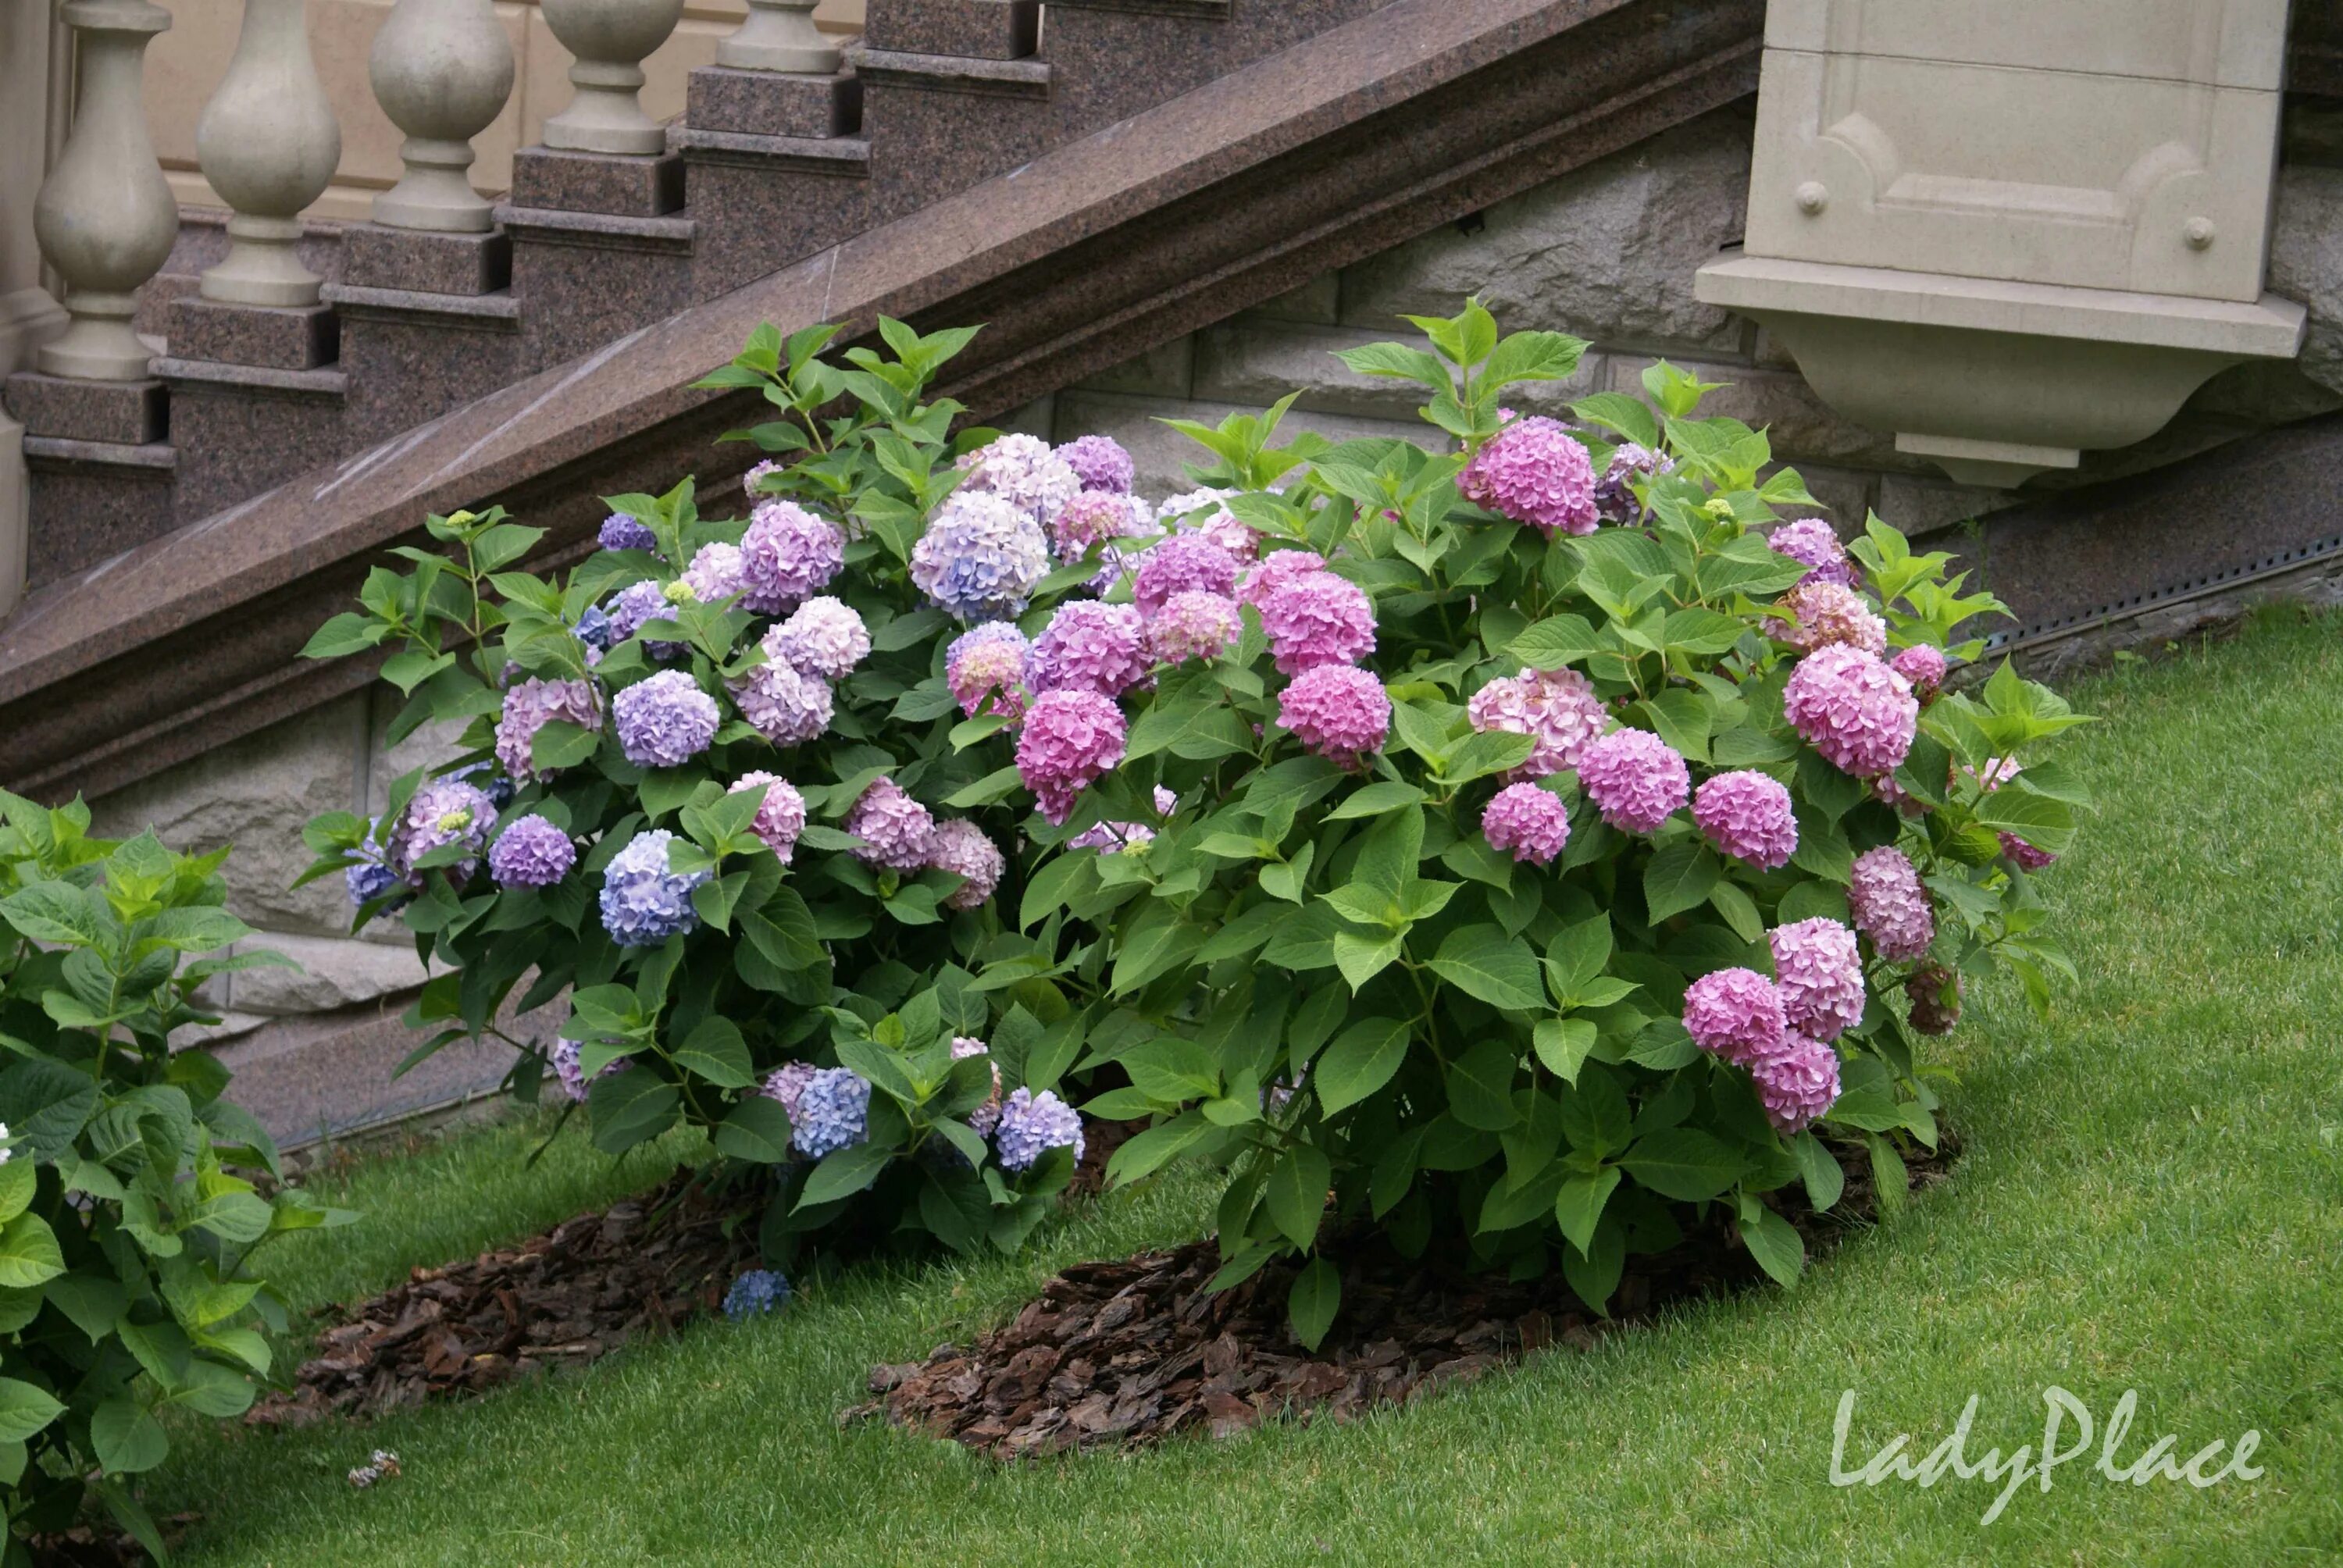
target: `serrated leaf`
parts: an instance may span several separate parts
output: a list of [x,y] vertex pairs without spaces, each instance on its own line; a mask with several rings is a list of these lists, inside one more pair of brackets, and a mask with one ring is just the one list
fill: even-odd
[[1805,1253],[1803,1240],[1795,1227],[1780,1215],[1751,1199],[1736,1216],[1736,1230],[1751,1254],[1768,1275],[1785,1287],[1795,1286],[1804,1268]]
[[1450,933],[1429,965],[1442,978],[1490,1006],[1514,1010],[1543,1010],[1546,1000],[1537,959],[1524,940],[1509,937],[1493,924],[1463,927]]
[[1619,1163],[1643,1185],[1665,1197],[1688,1202],[1715,1198],[1738,1181],[1747,1167],[1745,1159],[1713,1136],[1692,1128],[1675,1127],[1654,1132],[1638,1141]]
[[1565,1239],[1583,1254],[1591,1248],[1610,1197],[1621,1181],[1621,1173],[1615,1166],[1604,1165],[1594,1173],[1574,1173],[1564,1179],[1554,1202],[1555,1220]]
[[1288,1147],[1272,1168],[1263,1192],[1272,1222],[1298,1248],[1306,1250],[1312,1245],[1324,1213],[1331,1180],[1331,1165],[1325,1154],[1312,1144],[1297,1142]]
[[1371,1097],[1391,1081],[1405,1059],[1412,1031],[1406,1022],[1373,1017],[1348,1026],[1312,1064],[1311,1081],[1323,1114],[1329,1116]]
[[1338,1313],[1342,1293],[1339,1273],[1328,1259],[1314,1256],[1295,1278],[1288,1297],[1289,1315],[1296,1339],[1313,1352],[1323,1340]]

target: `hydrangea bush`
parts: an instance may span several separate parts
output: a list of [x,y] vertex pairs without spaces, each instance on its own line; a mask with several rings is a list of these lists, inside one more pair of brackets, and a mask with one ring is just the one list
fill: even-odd
[[352,1219],[287,1187],[266,1198],[230,1167],[277,1174],[277,1152],[259,1123],[224,1096],[230,1073],[208,1052],[171,1040],[185,1028],[219,1022],[196,992],[212,975],[287,960],[254,950],[220,954],[255,933],[223,908],[222,851],[196,858],[172,853],[148,833],[120,843],[89,838],[90,813],[78,802],[53,810],[0,790],[0,1042],[9,1052],[0,1075],[0,1491],[6,1498],[11,1563],[30,1561],[21,1537],[67,1530],[92,1493],[161,1562],[165,1549],[131,1483],[166,1459],[171,1443],[161,1417],[175,1408],[220,1419],[243,1413],[272,1364],[266,1332],[287,1331],[286,1306],[250,1267],[272,1237]]
[[957,407],[920,392],[965,337],[882,326],[888,348],[821,357],[830,329],[758,337],[711,384],[759,388],[784,417],[744,434],[764,448],[735,519],[704,518],[693,488],[616,498],[598,551],[559,581],[513,569],[541,537],[493,513],[430,520],[448,555],[415,549],[312,643],[319,656],[392,648],[383,672],[411,697],[397,734],[435,719],[468,726],[447,768],[399,781],[384,818],[313,823],[317,874],[345,876],[364,920],[394,910],[454,973],[432,982],[421,1012],[453,1040],[570,990],[576,1020],[548,1067],[614,1152],[687,1121],[775,1184],[767,1249],[853,1212],[966,1246],[1021,1239],[1083,1145],[1083,1115],[1147,1122],[1108,1167],[1126,1183],[1184,1158],[1223,1168],[1224,1282],[1297,1253],[1294,1327],[1313,1344],[1340,1309],[1336,1271],[1315,1252],[1327,1218],[1379,1225],[1404,1252],[1453,1245],[1478,1266],[1560,1270],[1599,1309],[1632,1252],[1667,1247],[1688,1221],[1719,1211],[1770,1273],[1794,1279],[1802,1250],[1772,1196],[1795,1183],[1828,1208],[1843,1177],[1816,1125],[1868,1150],[1886,1191],[1901,1191],[1898,1146],[1936,1138],[1923,1036],[1952,1027],[1965,984],[2006,967],[2038,1002],[2064,970],[2028,878],[2071,842],[2081,791],[2040,749],[2078,718],[2007,668],[1961,692],[1946,678],[1983,652],[1963,623],[2000,608],[1875,518],[1844,545],[1748,427],[1696,414],[1706,387],[1661,365],[1640,398],[1604,393],[1574,404],[1572,425],[1504,407],[1507,387],[1569,377],[1584,346],[1550,332],[1508,337],[1474,304],[1453,320],[1418,320],[1431,344],[1351,350],[1354,370],[1422,383],[1431,441],[1274,442],[1286,407],[1184,429],[1210,455],[1191,491],[1149,506],[1114,442],[948,432]]

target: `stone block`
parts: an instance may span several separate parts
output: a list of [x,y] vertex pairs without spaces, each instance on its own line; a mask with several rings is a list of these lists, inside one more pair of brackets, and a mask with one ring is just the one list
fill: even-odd
[[855,131],[860,124],[862,99],[860,80],[845,71],[820,76],[710,65],[692,69],[688,79],[686,126],[693,131],[719,131],[770,136],[815,139],[841,136]]
[[1939,476],[1889,474],[1881,476],[1875,508],[1883,519],[1913,539],[1952,528],[2019,503],[2025,498],[2016,492],[1957,485]]
[[[407,999],[395,997],[326,1014],[274,1017],[218,1047],[215,1053],[235,1076],[230,1091],[236,1102],[253,1113],[281,1146],[293,1147],[494,1093],[517,1055],[500,1040],[457,1041],[397,1078],[392,1071],[426,1038],[400,1021]],[[520,1040],[549,1035],[567,1008],[550,1005],[521,1019],[499,1020],[499,1026]]]
[[337,357],[337,322],[332,307],[325,303],[297,307],[264,307],[213,300],[191,294],[173,302],[166,336],[174,359],[302,371],[332,362]]
[[238,950],[270,950],[294,961],[299,968],[260,967],[218,977],[227,983],[224,1004],[240,1013],[266,1016],[330,1011],[412,990],[432,975],[447,972],[449,967],[435,960],[427,970],[416,954],[410,939],[395,947],[367,940],[265,932],[238,945]]
[[2303,304],[2309,312],[2308,335],[2298,363],[2304,377],[2333,392],[2343,393],[2343,246],[2337,246],[2336,236],[2343,231],[2343,168],[2296,165],[2280,169],[2276,190],[2268,267],[2268,287],[2271,292]]
[[651,217],[500,206],[497,214],[515,239],[513,294],[518,299],[524,347],[520,370],[525,373],[605,347],[636,328],[676,312],[691,299],[694,223],[685,216]]
[[162,382],[154,378],[125,382],[89,381],[24,370],[6,377],[5,401],[9,413],[25,427],[27,436],[133,447],[163,441],[167,428],[167,400]]
[[691,256],[693,297],[707,299],[770,274],[872,224],[875,209],[868,142],[858,137],[813,138],[759,135],[689,126],[670,128],[670,140],[685,152],[698,220]]
[[[1184,418],[1215,426],[1231,413],[1259,411],[1232,404],[1135,397],[1084,390],[1070,390],[1057,395],[1055,439],[1063,442],[1091,432],[1112,437],[1132,454],[1136,474],[1134,491],[1154,502],[1196,487],[1186,465],[1206,466],[1212,461],[1212,454],[1188,437],[1159,422],[1164,418]],[[1278,431],[1282,442],[1303,431],[1312,431],[1337,441],[1366,437],[1397,438],[1423,444],[1437,432],[1419,422],[1364,418],[1298,408],[1288,415]]]
[[589,213],[649,218],[673,212],[685,206],[685,166],[679,152],[650,156],[603,154],[534,146],[515,154],[509,202],[515,206],[572,213]]
[[343,321],[342,367],[347,382],[341,438],[345,451],[357,451],[404,432],[464,403],[492,394],[518,378],[522,347],[518,303],[508,289],[486,294],[436,293],[344,285],[331,291]]
[[1005,412],[987,423],[1002,432],[1029,434],[1045,440],[1051,439],[1054,427],[1054,394],[1046,394]]
[[867,0],[864,43],[872,49],[930,55],[1004,60],[1025,58],[1035,52],[1041,10],[1039,0]]
[[500,229],[462,234],[427,232],[362,223],[345,230],[343,285],[356,288],[459,296],[488,295],[507,287],[510,280],[511,251],[509,237]]
[[[1076,389],[1179,398],[1189,397],[1193,384],[1194,337],[1190,334],[1161,343],[1116,366],[1076,384]],[[1078,431],[1061,436],[1061,440],[1081,433]]]
[[346,380],[339,367],[288,370],[171,358],[156,362],[172,391],[178,461],[175,506],[180,520],[192,521],[273,487],[340,450]]
[[158,443],[129,446],[29,436],[23,438],[31,498],[30,515],[38,520],[29,532],[25,582],[30,589],[91,567],[170,531],[176,521],[174,487],[177,453],[173,447]]
[[1339,319],[1340,292],[1340,272],[1329,271],[1299,286],[1242,313],[1240,318],[1255,317],[1333,326]]
[[1607,347],[1733,352],[1740,348],[1741,326],[1724,310],[1694,298],[1694,272],[1743,232],[1752,130],[1745,108],[1721,109],[1486,209],[1480,226],[1452,224],[1344,270],[1341,288],[1341,319],[1385,333],[1412,331],[1394,318],[1403,314],[1451,316],[1467,296],[1477,295],[1507,330],[1543,328],[1573,333]]
[[[1301,391],[1297,407],[1404,422],[1413,421],[1430,393],[1417,383],[1353,372],[1338,356],[1340,351],[1384,338],[1386,335],[1358,328],[1322,327],[1240,317],[1194,334],[1193,397],[1265,408],[1291,392]],[[1600,387],[1603,357],[1590,354],[1572,377],[1561,381],[1521,384],[1506,392],[1509,405],[1530,413],[1566,417],[1567,404]]]
[[313,857],[299,835],[307,819],[325,811],[354,809],[360,801],[358,768],[367,744],[367,699],[361,692],[265,729],[93,801],[94,830],[106,836],[131,836],[151,826],[172,849],[196,853],[230,844],[235,849],[222,868],[231,910],[256,927],[296,934],[347,936],[351,914],[344,888],[333,878],[292,888]]

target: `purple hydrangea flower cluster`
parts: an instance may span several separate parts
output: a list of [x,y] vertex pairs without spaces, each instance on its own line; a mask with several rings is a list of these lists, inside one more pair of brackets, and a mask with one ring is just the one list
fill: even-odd
[[769,660],[781,661],[830,682],[843,680],[871,651],[870,635],[860,616],[840,599],[826,595],[810,598],[767,633],[761,644]]
[[1101,821],[1067,840],[1066,847],[1071,849],[1096,849],[1102,853],[1113,854],[1141,848],[1153,841],[1156,836],[1152,828],[1141,823],[1117,821]]
[[1299,574],[1261,599],[1259,609],[1278,670],[1290,676],[1323,665],[1355,663],[1373,652],[1375,646],[1375,623],[1371,598],[1358,586],[1329,570]]
[[1828,1043],[1859,1022],[1865,1006],[1864,980],[1855,931],[1828,917],[1816,917],[1774,929],[1768,935],[1785,1019],[1791,1030]]
[[791,1146],[807,1159],[819,1160],[840,1149],[862,1142],[867,1138],[867,1120],[871,1090],[870,1083],[850,1070],[843,1067],[815,1070],[805,1082],[789,1114],[792,1126]]
[[709,748],[722,717],[718,703],[684,670],[659,672],[618,692],[613,699],[614,723],[622,751],[628,760],[642,767],[679,767]]
[[1388,736],[1393,708],[1382,682],[1370,671],[1352,665],[1324,664],[1303,671],[1281,693],[1278,722],[1296,736],[1308,749],[1346,767],[1356,767],[1363,754],[1380,749]]
[[547,722],[559,719],[589,730],[599,730],[602,721],[598,693],[591,681],[548,680],[530,677],[508,690],[495,736],[495,754],[498,763],[512,779],[526,783],[540,777],[533,765],[531,749],[535,737]]
[[1910,859],[1896,847],[1884,844],[1855,859],[1847,897],[1855,930],[1870,940],[1878,956],[1891,962],[1906,962],[1924,957],[1934,939],[1936,927],[1931,901]]
[[1918,705],[1908,682],[1873,654],[1838,643],[1805,657],[1793,670],[1785,690],[1785,711],[1795,729],[1832,764],[1852,776],[1868,779],[1893,772],[1905,760],[1916,733]]
[[1693,799],[1693,818],[1702,833],[1723,852],[1761,870],[1776,870],[1788,863],[1797,849],[1798,832],[1791,797],[1785,786],[1766,775],[1751,769],[1717,774],[1702,783]]
[[1569,810],[1561,799],[1533,783],[1512,784],[1501,789],[1483,810],[1482,829],[1492,848],[1509,853],[1518,861],[1543,867],[1551,863],[1566,847],[1569,834]]
[[1103,435],[1091,434],[1057,447],[1056,455],[1073,470],[1084,490],[1129,496],[1135,481],[1135,465],[1130,453],[1115,440]]
[[404,875],[387,862],[390,851],[383,841],[385,825],[378,819],[371,826],[367,841],[347,852],[350,863],[344,871],[347,894],[354,909],[403,889],[407,893],[384,907],[383,914],[393,913],[407,905],[421,879]]
[[566,877],[576,862],[576,849],[568,833],[541,814],[528,813],[508,825],[489,849],[488,866],[492,878],[503,888],[539,888],[554,885]]
[[845,818],[845,831],[864,841],[851,852],[860,859],[904,873],[926,869],[935,853],[937,829],[931,813],[890,778],[881,777],[863,791]]
[[774,498],[757,503],[741,541],[741,576],[746,589],[745,607],[756,614],[780,615],[825,588],[843,567],[846,535],[839,526],[788,500]]
[[1165,663],[1179,664],[1192,659],[1216,659],[1236,644],[1242,629],[1238,600],[1228,596],[1193,589],[1172,594],[1148,624],[1148,636],[1154,656]]
[[1123,553],[1111,541],[1143,537],[1156,531],[1144,503],[1130,496],[1092,488],[1080,493],[1049,519],[1050,539],[1060,559],[1069,562],[1082,560],[1093,546],[1107,545],[1100,553],[1100,568],[1091,583],[1094,591],[1109,588],[1123,568]]
[[767,740],[777,747],[802,745],[818,738],[827,730],[834,715],[834,695],[827,683],[788,662],[769,658],[733,681],[729,688],[742,718]]
[[1925,704],[1934,699],[1946,676],[1948,666],[1945,652],[1932,645],[1916,644],[1898,650],[1890,660],[1890,668],[1910,682],[1917,698]]
[[761,789],[762,799],[749,830],[764,843],[785,866],[791,862],[795,845],[806,826],[807,813],[803,795],[790,783],[769,772],[753,771],[743,775],[729,787],[728,793]]
[[1607,823],[1624,831],[1650,834],[1686,804],[1691,789],[1689,770],[1684,758],[1649,730],[1622,729],[1591,742],[1580,753],[1577,769],[1584,791]]
[[963,877],[964,884],[943,900],[944,907],[957,910],[974,910],[991,898],[1005,870],[1005,858],[1000,849],[978,825],[961,818],[941,823],[935,831],[930,866]]
[[[588,1097],[590,1086],[582,1070],[582,1046],[578,1040],[559,1037],[549,1054],[549,1063],[566,1097],[576,1102],[584,1102]],[[630,1060],[621,1057],[608,1062],[597,1075],[598,1079],[609,1077],[628,1070],[632,1066]]]
[[1002,1169],[1015,1174],[1029,1170],[1048,1150],[1068,1148],[1079,1162],[1085,1142],[1079,1113],[1046,1089],[1038,1094],[1022,1086],[1011,1094],[1001,1108],[993,1141]]
[[965,715],[970,718],[995,712],[1014,724],[1023,716],[1031,672],[1031,647],[1025,636],[1011,622],[982,623],[954,639],[946,654],[946,682]]
[[1508,777],[1530,780],[1575,767],[1586,748],[1601,736],[1609,722],[1609,713],[1586,676],[1571,668],[1544,672],[1524,667],[1517,677],[1492,679],[1467,701],[1468,720],[1476,731],[1503,731],[1531,736],[1535,742],[1530,757]]
[[1157,522],[1182,533],[1193,534],[1217,546],[1240,562],[1251,561],[1260,556],[1263,536],[1236,517],[1224,503],[1239,492],[1233,490],[1207,487],[1170,498],[1156,510]]
[[658,539],[649,527],[635,518],[622,514],[611,514],[601,526],[598,537],[598,547],[605,550],[656,550]]
[[1178,807],[1178,798],[1170,789],[1158,784],[1151,791],[1151,801],[1159,817],[1168,820],[1176,813]]
[[639,834],[614,856],[606,869],[599,900],[601,921],[613,940],[621,947],[654,946],[696,929],[699,920],[691,901],[692,891],[710,879],[707,869],[681,873],[671,869],[669,850],[676,837],[665,829],[654,829]]
[[1326,571],[1326,563],[1316,552],[1306,549],[1281,549],[1270,551],[1247,571],[1236,596],[1242,603],[1260,608],[1270,596],[1294,579]]
[[1124,754],[1128,726],[1114,701],[1092,690],[1057,690],[1038,697],[1028,712],[1015,748],[1015,762],[1024,785],[1035,793],[1039,809],[1052,824],[1063,824],[1081,790],[1121,761]]
[[[615,645],[634,637],[645,624],[671,619],[672,607],[660,583],[647,579],[630,585],[611,598],[607,612],[610,644]],[[656,659],[670,659],[683,651],[683,645],[676,641],[656,640],[644,643],[644,653]]]
[[1885,624],[1856,591],[1835,582],[1807,580],[1785,594],[1778,606],[1795,618],[1795,623],[1770,617],[1765,624],[1769,634],[1795,649],[1809,653],[1832,645],[1846,645],[1883,658],[1887,647]]
[[1081,477],[1071,463],[1037,437],[1013,431],[960,458],[957,465],[969,475],[962,484],[962,493],[985,493],[999,497],[1037,524],[1045,522],[1085,487]]
[[769,476],[784,471],[786,466],[778,459],[760,459],[743,475],[742,490],[753,504],[764,497],[760,488],[761,481]]
[[1141,555],[1132,583],[1133,597],[1142,611],[1151,617],[1158,614],[1172,594],[1194,589],[1224,596],[1233,595],[1240,568],[1239,560],[1221,546],[1197,534],[1177,534],[1151,547]]
[[498,815],[496,807],[486,791],[460,778],[447,777],[427,781],[414,791],[392,839],[388,861],[394,869],[409,873],[423,858],[453,843],[465,847],[467,858],[452,868],[458,881],[469,876],[476,856],[485,848]]
[[809,1062],[796,1060],[788,1063],[767,1076],[759,1092],[780,1104],[794,1127],[799,1118],[799,1102],[804,1090],[820,1070]]
[[1836,1051],[1829,1043],[1791,1032],[1776,1049],[1759,1054],[1747,1064],[1761,1103],[1771,1123],[1783,1137],[1795,1137],[1827,1112],[1840,1092],[1840,1065]]
[[1937,1036],[1950,1033],[1959,1021],[1962,1000],[1962,985],[1958,972],[1940,964],[1923,964],[1907,978],[1905,988],[1909,1005],[1908,1020],[1914,1029],[1924,1034]]
[[1049,572],[1048,541],[1035,518],[999,495],[962,490],[949,496],[912,550],[909,569],[914,585],[938,607],[964,622],[1015,617],[1025,608],[1032,589]]
[[681,577],[681,581],[690,588],[695,598],[702,604],[718,605],[747,592],[744,555],[739,547],[719,541],[704,544],[695,554]]
[[1773,550],[1811,568],[1800,584],[1830,583],[1851,588],[1858,582],[1855,568],[1829,524],[1820,518],[1805,518],[1783,523],[1771,531],[1766,541]]
[[[992,1090],[987,1101],[967,1115],[967,1123],[980,1137],[990,1138],[1000,1121],[1002,1101],[1002,1081],[998,1065],[991,1068]],[[956,1061],[980,1056],[989,1056],[989,1048],[985,1041],[970,1037],[954,1037],[950,1047],[951,1058]]]
[[1137,608],[1095,600],[1071,600],[1061,605],[1031,647],[1031,677],[1036,690],[1084,689],[1114,698],[1148,678],[1151,666],[1144,627]]
[[778,1312],[788,1304],[792,1291],[785,1276],[772,1271],[759,1269],[744,1271],[733,1282],[723,1298],[722,1310],[729,1320],[737,1322]]
[[1673,460],[1662,453],[1631,441],[1614,447],[1604,474],[1594,486],[1594,498],[1599,519],[1613,524],[1624,524],[1639,519],[1643,509],[1633,487],[1634,480],[1650,478],[1674,471]]
[[1699,1048],[1735,1064],[1746,1067],[1758,1056],[1779,1049],[1788,1029],[1780,992],[1771,980],[1746,968],[1727,968],[1701,976],[1686,989],[1682,1017],[1686,1030]]
[[1481,447],[1458,477],[1459,493],[1478,508],[1539,528],[1550,537],[1559,533],[1584,535],[1594,531],[1599,520],[1592,461],[1586,447],[1556,421],[1541,417],[1512,420]]

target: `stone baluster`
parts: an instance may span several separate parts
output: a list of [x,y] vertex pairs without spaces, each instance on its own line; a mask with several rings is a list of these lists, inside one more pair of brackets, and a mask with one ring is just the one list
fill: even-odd
[[146,0],[69,0],[60,14],[78,37],[78,91],[71,130],[59,159],[43,184],[35,206],[35,231],[40,250],[65,282],[66,330],[37,351],[39,371],[61,378],[123,383],[147,377],[151,351],[131,329],[136,291],[166,260],[177,231],[177,209],[148,135],[142,93],[145,49],[153,37],[171,26],[169,13]]
[[241,33],[226,73],[200,116],[196,137],[199,167],[232,212],[226,227],[231,245],[226,258],[202,274],[198,291],[205,299],[266,307],[305,307],[317,303],[321,279],[301,264],[296,246],[301,234],[300,213],[324,193],[339,162],[342,137],[329,100],[316,70],[306,30],[304,0],[245,0]]
[[540,10],[553,36],[576,56],[568,74],[574,91],[569,106],[543,123],[543,146],[555,149],[608,155],[657,156],[666,151],[666,128],[644,113],[638,94],[646,78],[640,62],[665,43],[682,16],[683,0],[543,0]]
[[371,215],[374,224],[401,229],[444,233],[486,233],[493,226],[493,206],[472,188],[466,173],[476,157],[470,142],[495,120],[511,94],[516,63],[510,42],[488,0],[398,0],[377,35],[369,56],[369,77],[376,97],[395,126],[407,135],[401,151],[405,172],[397,184],[374,199]]
[[718,44],[715,64],[728,68],[826,75],[839,71],[842,54],[815,25],[812,15],[820,0],[749,0],[748,14],[738,29]]

